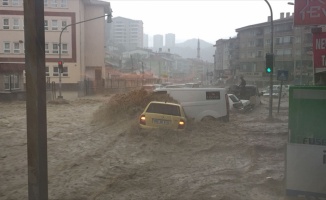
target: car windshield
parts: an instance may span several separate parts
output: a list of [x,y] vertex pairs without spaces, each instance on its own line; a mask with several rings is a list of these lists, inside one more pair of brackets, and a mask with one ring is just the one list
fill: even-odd
[[229,96],[232,101],[235,102],[239,102],[240,101],[235,95],[231,95]]
[[[326,199],[326,0],[82,0],[0,0],[0,200],[74,200],[266,200],[289,200],[288,196],[310,199]],[[160,127],[154,130],[141,129],[154,124]],[[148,107],[146,116],[141,116],[150,102],[163,102],[153,104]],[[162,130],[164,126],[173,127],[173,130]],[[174,130],[184,126],[184,133]],[[282,86],[282,93],[275,89]]]
[[150,113],[154,113],[161,114],[177,116],[181,116],[180,107],[175,105],[165,104],[155,103],[151,103],[147,109],[146,112]]

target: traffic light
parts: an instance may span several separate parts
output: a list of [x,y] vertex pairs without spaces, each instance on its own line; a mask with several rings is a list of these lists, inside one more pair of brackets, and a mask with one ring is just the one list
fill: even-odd
[[63,73],[63,61],[58,61],[58,63],[59,73]]
[[268,53],[266,55],[266,67],[265,69],[266,73],[271,74],[269,73],[273,73],[273,68],[274,58],[274,54]]

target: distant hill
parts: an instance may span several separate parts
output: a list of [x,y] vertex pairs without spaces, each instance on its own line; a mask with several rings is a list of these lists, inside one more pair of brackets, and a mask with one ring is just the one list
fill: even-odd
[[[194,39],[190,39],[185,41],[181,43],[176,43],[176,47],[189,47],[195,49],[197,49],[198,39],[192,38]],[[200,43],[200,48],[203,49],[201,48],[205,49],[203,48],[213,47],[213,44],[207,42],[203,40],[199,39]]]
[[[170,52],[176,54],[177,54],[184,58],[197,58],[197,49],[198,39],[197,39],[193,38],[195,39],[190,39],[185,41],[185,42],[180,43],[176,43],[175,47],[170,49]],[[200,58],[205,61],[213,63],[214,61],[213,55],[215,54],[215,47],[212,46],[214,45],[203,40],[199,40],[200,42]],[[164,47],[162,51],[166,52],[169,50],[168,49]]]

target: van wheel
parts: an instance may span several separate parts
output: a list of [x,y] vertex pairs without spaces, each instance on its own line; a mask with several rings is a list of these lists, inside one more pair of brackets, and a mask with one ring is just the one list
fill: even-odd
[[211,116],[207,116],[203,117],[201,121],[204,122],[206,122],[215,120],[215,118]]

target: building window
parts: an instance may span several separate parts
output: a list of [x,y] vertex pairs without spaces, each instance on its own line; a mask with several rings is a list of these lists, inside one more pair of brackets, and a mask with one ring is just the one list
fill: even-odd
[[52,25],[51,23],[52,27],[52,30],[58,30],[58,21],[56,20],[52,20]]
[[63,20],[62,23],[62,31],[67,25],[67,21]]
[[19,89],[19,75],[15,74],[10,74],[12,75],[5,75],[4,78],[4,82],[5,90],[8,90]]
[[3,52],[6,53],[10,53],[11,52],[10,49],[10,43],[8,42],[4,42],[3,48]]
[[284,50],[283,49],[280,49],[276,50],[276,55],[282,55],[283,57],[284,53]]
[[66,76],[67,78],[68,74],[68,67],[63,67],[63,71],[62,76]]
[[44,20],[44,30],[48,30],[48,20]]
[[59,45],[56,43],[54,43],[52,47],[52,53],[54,54],[58,54],[59,52]]
[[46,66],[45,68],[45,72],[46,76],[50,76],[49,70],[49,66]]
[[9,19],[3,19],[3,29],[9,29]]
[[9,0],[2,0],[2,5],[5,6],[9,6]]
[[265,42],[265,46],[272,44],[271,43],[271,39],[266,39]]
[[13,19],[13,29],[17,30],[18,29],[20,28],[20,22],[19,24],[20,20],[18,19]]
[[68,52],[68,48],[67,44],[62,44],[62,48],[61,53],[67,54]]
[[284,49],[284,55],[292,55],[292,50],[290,49]]
[[14,47],[13,51],[15,51],[13,52],[17,54],[20,53],[20,43],[16,42],[12,44],[15,44],[13,45]]
[[12,6],[20,6],[20,0],[12,0]]
[[58,7],[58,5],[57,0],[51,0],[51,7]]
[[53,69],[53,76],[59,76],[59,72],[58,74],[59,70],[57,66],[54,66]]
[[278,38],[276,38],[275,41],[276,44],[282,44],[283,42],[282,43],[282,38],[280,37]]
[[291,38],[293,37],[289,36],[284,36],[283,41],[285,43],[291,43]]
[[47,7],[48,5],[48,0],[44,0],[44,6]]
[[45,43],[45,53],[48,54],[49,52],[49,44],[47,43]]
[[295,43],[301,43],[301,37],[296,36],[295,39]]
[[67,0],[61,0],[61,6],[62,8],[66,8],[67,6]]

